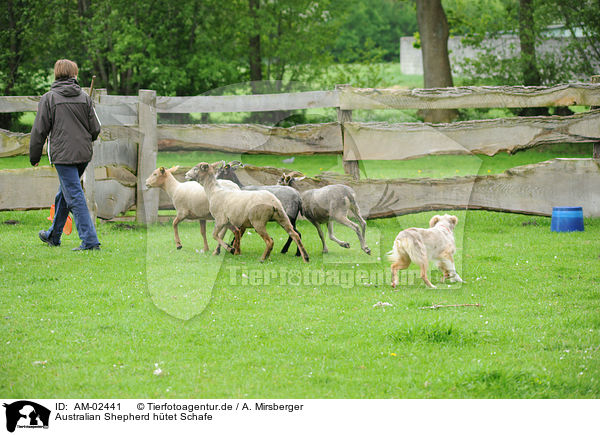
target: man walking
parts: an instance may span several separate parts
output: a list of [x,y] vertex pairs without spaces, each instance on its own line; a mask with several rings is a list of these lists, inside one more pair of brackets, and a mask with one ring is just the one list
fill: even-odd
[[76,226],[82,244],[72,250],[99,250],[100,246],[95,227],[89,212],[80,179],[92,157],[92,142],[96,140],[100,132],[101,127],[92,105],[91,98],[82,91],[77,81],[78,67],[75,62],[65,59],[60,59],[55,63],[54,70],[55,79],[50,91],[43,95],[39,103],[37,113],[31,133],[29,155],[31,165],[37,166],[41,158],[44,141],[48,138],[47,148],[50,162],[55,166],[61,185],[55,199],[55,215],[51,226],[48,231],[39,231],[39,238],[50,246],[59,246],[63,228],[70,211],[73,213]]

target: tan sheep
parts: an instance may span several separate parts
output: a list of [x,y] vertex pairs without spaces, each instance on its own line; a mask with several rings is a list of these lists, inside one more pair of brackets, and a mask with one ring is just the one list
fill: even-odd
[[308,255],[298,235],[294,230],[288,217],[285,212],[281,203],[272,193],[264,190],[250,191],[238,190],[240,191],[226,190],[217,183],[216,172],[223,162],[211,164],[202,161],[186,173],[186,180],[196,180],[203,185],[208,197],[210,211],[215,220],[213,236],[222,247],[233,253],[239,250],[239,246],[232,247],[224,242],[220,235],[221,229],[228,228],[235,232],[235,242],[238,246],[246,228],[253,227],[265,242],[266,247],[261,258],[262,262],[268,258],[273,247],[273,241],[266,230],[267,221],[273,220],[279,223],[298,246],[304,262],[310,261]]

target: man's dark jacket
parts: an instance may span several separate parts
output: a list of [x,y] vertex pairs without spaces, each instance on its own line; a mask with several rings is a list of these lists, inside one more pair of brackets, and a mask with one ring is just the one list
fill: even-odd
[[57,80],[51,85],[51,90],[42,96],[38,106],[38,110],[31,133],[29,155],[31,164],[35,165],[40,161],[45,140],[48,136],[48,152],[51,164],[72,165],[89,162],[92,158],[92,142],[96,140],[100,132],[101,127],[92,105],[90,97],[82,91],[75,78]]

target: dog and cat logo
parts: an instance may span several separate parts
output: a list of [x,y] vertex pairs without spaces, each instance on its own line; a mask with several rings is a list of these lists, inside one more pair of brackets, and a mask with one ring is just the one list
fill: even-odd
[[15,402],[11,404],[2,404],[6,409],[6,427],[9,432],[14,432],[16,428],[25,429],[48,428],[51,411],[45,407],[34,402],[24,400]]

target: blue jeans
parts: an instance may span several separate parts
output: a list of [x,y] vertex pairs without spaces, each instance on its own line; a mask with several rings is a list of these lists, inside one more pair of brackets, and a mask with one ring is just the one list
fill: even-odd
[[64,165],[56,164],[55,167],[57,171],[60,183],[60,187],[55,199],[55,213],[53,222],[47,233],[48,238],[55,244],[59,245],[65,223],[70,212],[73,213],[74,219],[79,236],[82,241],[81,247],[88,248],[100,245],[94,224],[89,213],[84,193],[81,185],[80,178],[85,170],[87,163],[75,165]]

